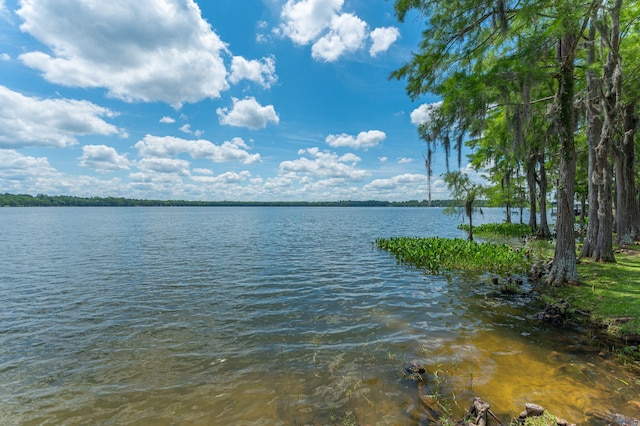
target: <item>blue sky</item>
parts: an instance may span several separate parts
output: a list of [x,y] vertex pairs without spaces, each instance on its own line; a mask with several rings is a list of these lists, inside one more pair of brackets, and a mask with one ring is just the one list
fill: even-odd
[[[421,36],[422,20],[411,16],[401,25],[393,14],[393,0],[0,0],[0,192],[84,196],[121,196],[131,198],[161,199],[262,201],[267,200],[422,200],[429,196],[423,158],[426,146],[418,137],[417,124],[426,117],[426,106],[438,100],[429,96],[412,102],[405,93],[403,81],[388,80],[388,74],[409,59]],[[444,156],[438,151],[432,184],[432,199],[448,197],[439,175],[444,172]]]

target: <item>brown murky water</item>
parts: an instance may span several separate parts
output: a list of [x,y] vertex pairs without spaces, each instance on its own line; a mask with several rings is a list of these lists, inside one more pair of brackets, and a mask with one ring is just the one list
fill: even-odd
[[[536,309],[528,297],[501,295],[475,278],[435,277],[396,264],[389,254],[371,248],[374,238],[398,235],[458,236],[456,221],[436,209],[317,208],[87,209],[1,209],[0,232],[8,242],[0,254],[0,423],[9,425],[62,424],[243,425],[265,424],[420,424],[423,415],[415,383],[403,376],[403,367],[413,360],[427,367],[428,387],[457,417],[468,407],[473,396],[481,396],[505,422],[522,410],[526,402],[536,402],[559,416],[579,424],[602,424],[589,417],[591,410],[612,411],[640,418],[640,382],[615,362],[599,354],[598,342],[585,346],[585,331],[552,329],[527,319]],[[500,212],[485,212],[484,222],[501,221]]]

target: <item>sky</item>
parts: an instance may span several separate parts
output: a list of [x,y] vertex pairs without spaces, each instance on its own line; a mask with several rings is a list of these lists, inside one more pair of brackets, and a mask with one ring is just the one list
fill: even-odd
[[[429,106],[439,100],[429,95],[412,101],[405,92],[406,81],[389,80],[389,74],[409,60],[421,37],[423,21],[410,14],[404,24],[397,21],[392,0],[0,0],[0,193],[222,201],[250,201],[427,200],[428,184],[424,163],[426,144],[418,137],[417,126],[428,117]],[[440,175],[445,171],[444,153],[437,151],[431,185],[432,199],[449,198]]]

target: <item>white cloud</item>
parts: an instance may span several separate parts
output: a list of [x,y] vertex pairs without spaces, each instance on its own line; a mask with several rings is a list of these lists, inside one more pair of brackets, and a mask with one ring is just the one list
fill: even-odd
[[188,161],[181,159],[159,158],[142,158],[137,164],[142,172],[151,172],[169,174],[175,174],[179,176],[190,176],[189,167],[190,165]]
[[218,98],[229,86],[226,80],[227,73],[221,55],[227,53],[227,47],[201,16],[200,10],[194,0],[147,0],[107,2],[90,2],[79,0],[56,1],[52,0],[22,0],[17,14],[24,20],[20,30],[30,34],[49,48],[52,54],[33,50],[18,57],[28,66],[41,71],[48,82],[77,87],[105,87],[111,96],[127,101],[163,101],[179,109],[184,102],[194,102],[207,98]]
[[356,137],[347,134],[331,135],[327,136],[325,140],[331,147],[340,147],[363,148],[365,149],[376,146],[386,139],[386,135],[384,132],[377,130],[371,130],[366,132],[360,132]]
[[395,27],[381,27],[375,29],[370,33],[370,37],[372,40],[372,45],[369,51],[372,57],[376,57],[379,53],[384,52],[400,37],[400,31]]
[[122,169],[129,169],[130,162],[125,155],[118,154],[114,148],[103,145],[86,145],[82,147],[83,153],[80,158],[80,166],[89,167],[101,172],[105,172]]
[[161,123],[175,123],[175,119],[172,119],[174,118],[168,116],[164,116],[158,121]]
[[411,123],[418,126],[430,120],[432,114],[439,109],[442,105],[442,101],[429,104],[423,104],[418,107],[412,111],[410,115]]
[[261,60],[263,61],[253,60],[249,61],[240,56],[234,56],[232,62],[231,69],[231,73],[229,80],[231,83],[235,84],[244,79],[255,82],[265,88],[269,88],[277,82],[277,76],[275,73],[275,61],[274,57],[266,57]]
[[146,135],[142,140],[136,143],[135,147],[138,151],[140,156],[152,158],[164,158],[168,159],[177,156],[182,153],[187,153],[193,158],[203,158],[219,163],[236,161],[247,164],[261,162],[260,154],[251,154],[247,151],[248,147],[241,138],[235,138],[230,141],[226,141],[220,146],[214,144],[206,140],[187,140],[170,136],[160,137],[150,135]]
[[179,130],[183,132],[188,134],[192,134],[197,137],[200,137],[204,132],[201,130],[192,130],[190,124],[184,124],[183,126],[179,127]]
[[403,157],[398,160],[398,164],[406,164],[411,163],[415,161],[413,158]]
[[191,170],[193,171],[192,172],[200,175],[211,176],[213,175],[213,171],[209,169],[199,168],[195,168]]
[[320,178],[340,178],[352,181],[358,181],[369,175],[367,171],[356,168],[356,165],[361,159],[353,154],[349,154],[341,157],[332,152],[322,151],[315,147],[299,151],[300,155],[308,154],[311,158],[303,157],[296,160],[286,161],[281,162],[279,169],[279,175],[292,179],[304,181],[307,178],[315,179]]
[[220,175],[216,176],[191,176],[191,180],[201,183],[211,184],[218,185],[223,185],[236,184],[245,181],[251,177],[251,173],[247,171],[243,171],[239,173],[233,172],[226,172]]
[[52,167],[46,157],[35,157],[23,155],[14,150],[4,149],[0,149],[0,186],[4,191],[12,193],[31,193],[36,187],[39,193],[51,193],[58,192],[61,188],[66,187],[69,182],[63,175]]
[[316,39],[320,34],[328,28],[333,18],[342,8],[344,0],[304,0],[300,1],[292,0],[288,0],[282,9],[281,13],[282,23],[280,28],[282,32],[298,45],[305,45]]
[[150,194],[143,192],[131,192],[132,186],[116,177],[106,180],[84,175],[69,175],[61,172],[52,167],[46,157],[34,157],[21,154],[14,150],[6,150],[0,149],[0,186],[5,191],[12,193],[24,193],[34,195],[38,193],[54,195],[97,196],[120,196],[146,198]]
[[312,47],[312,58],[331,62],[336,60],[345,53],[353,52],[361,48],[366,37],[367,33],[367,24],[355,15],[351,14],[336,15],[332,18],[329,32],[318,40]]
[[0,56],[0,61],[9,61],[11,60],[11,56],[9,54],[5,53],[1,53]]
[[[429,187],[427,176],[422,174],[402,174],[383,179],[376,179],[363,186],[362,191],[370,195],[371,198],[379,199],[394,200],[401,194],[401,197],[407,199],[427,199]],[[432,195],[434,194],[432,185]]]
[[76,144],[78,136],[95,134],[100,135],[126,134],[115,126],[104,121],[102,117],[115,117],[116,113],[87,101],[64,99],[43,99],[32,97],[28,97],[0,85],[0,147],[46,146],[53,147],[64,147]]
[[388,49],[391,44],[399,37],[399,31],[395,27],[377,28],[369,35],[367,23],[354,14],[341,12],[345,0],[288,0],[281,9],[281,24],[275,33],[288,37],[295,43],[299,45],[307,45],[312,43],[312,57],[317,60],[332,62],[337,60],[343,55],[357,51],[364,47],[365,42],[369,36],[373,42],[369,52],[373,56]]
[[22,181],[26,179],[30,176],[34,176],[37,174],[46,174],[50,176],[58,173],[50,165],[47,158],[43,157],[35,157],[23,155],[14,150],[4,149],[0,149],[0,179],[5,180],[11,180]]
[[216,110],[221,124],[239,127],[246,127],[253,130],[264,128],[267,126],[268,122],[279,123],[279,118],[272,105],[262,106],[252,97],[248,97],[242,100],[236,98],[232,98],[233,102],[233,106],[231,110],[227,108],[219,108]]

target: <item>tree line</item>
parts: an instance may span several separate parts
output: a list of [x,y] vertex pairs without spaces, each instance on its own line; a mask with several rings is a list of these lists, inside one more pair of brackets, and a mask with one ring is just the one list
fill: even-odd
[[202,201],[133,199],[118,197],[80,197],[61,195],[53,196],[42,194],[34,196],[27,194],[13,194],[5,193],[0,195],[0,207],[162,207],[185,206],[253,206],[260,207],[279,206],[342,207],[449,207],[455,204],[455,200],[434,200],[430,202],[426,200],[390,201],[378,201],[374,200],[360,201],[355,200],[335,201],[318,201],[314,202],[298,201],[267,201],[263,202],[253,201],[244,202],[240,201]]
[[640,3],[635,0],[500,0],[491,2],[474,0],[395,0],[394,7],[399,20],[403,21],[410,16],[424,22],[424,32],[417,50],[390,78],[405,79],[407,93],[413,100],[430,93],[443,100],[432,106],[428,120],[419,127],[419,135],[426,143],[425,165],[429,176],[435,148],[444,149],[447,160],[451,153],[457,153],[458,170],[461,166],[463,146],[471,147],[470,162],[478,170],[488,170],[487,177],[491,183],[487,193],[491,202],[505,206],[508,214],[513,205],[527,205],[531,212],[529,224],[539,236],[550,236],[546,202],[553,198],[557,204],[556,247],[549,283],[578,282],[574,206],[575,201],[588,208],[588,228],[580,255],[600,261],[615,261],[612,242],[625,243],[640,239],[640,209],[638,165],[638,102],[640,95]]

